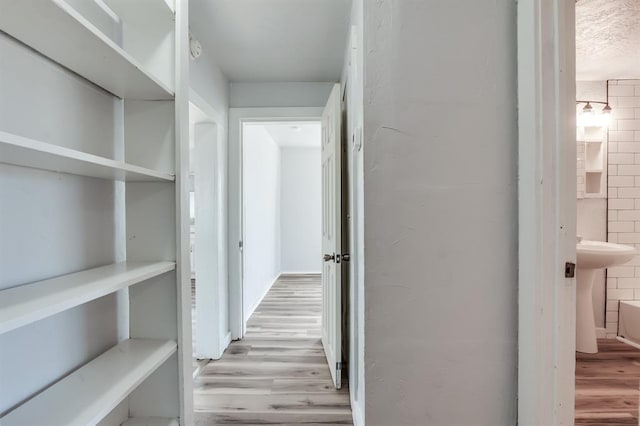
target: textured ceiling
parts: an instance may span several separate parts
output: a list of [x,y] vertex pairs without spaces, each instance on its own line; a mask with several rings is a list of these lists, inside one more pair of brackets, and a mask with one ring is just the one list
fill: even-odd
[[640,78],[640,0],[579,0],[576,4],[576,74],[577,80],[595,80]]
[[191,0],[190,5],[190,26],[195,36],[201,40],[205,49],[211,49],[221,69],[231,81],[259,81],[282,82],[294,81],[313,82],[326,82],[340,80],[349,26],[351,0]]

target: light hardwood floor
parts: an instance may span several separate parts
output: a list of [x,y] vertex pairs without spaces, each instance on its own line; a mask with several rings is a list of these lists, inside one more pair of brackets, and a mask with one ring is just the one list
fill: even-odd
[[343,377],[343,389],[335,390],[332,382],[320,339],[321,315],[322,306],[320,276],[283,276],[274,285],[247,323],[247,335],[243,340],[232,343],[220,360],[211,362],[203,368],[195,383],[194,401],[196,425],[348,425],[352,424],[347,380]]
[[580,426],[587,425],[639,425],[640,373],[640,351],[618,341],[609,339],[598,340],[599,352],[596,354],[576,354],[576,417],[575,424]]

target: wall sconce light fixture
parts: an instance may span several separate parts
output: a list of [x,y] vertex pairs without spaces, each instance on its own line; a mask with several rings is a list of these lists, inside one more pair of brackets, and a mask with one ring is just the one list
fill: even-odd
[[[607,102],[595,101],[585,101],[577,100],[576,104],[586,104],[582,109],[581,115],[579,118],[579,126],[584,127],[604,127],[608,126],[611,120],[611,115],[612,109]],[[598,117],[594,112],[592,104],[601,104],[605,105]]]

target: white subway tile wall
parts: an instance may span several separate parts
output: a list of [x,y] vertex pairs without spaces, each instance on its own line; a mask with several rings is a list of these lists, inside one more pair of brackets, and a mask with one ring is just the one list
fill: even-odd
[[[608,135],[608,241],[635,246],[640,249],[640,80],[610,80],[608,84],[609,102],[613,109]],[[620,300],[640,300],[640,255],[627,264],[607,269],[606,338],[613,338],[617,335],[618,319],[618,304]],[[585,186],[578,184],[578,197]]]

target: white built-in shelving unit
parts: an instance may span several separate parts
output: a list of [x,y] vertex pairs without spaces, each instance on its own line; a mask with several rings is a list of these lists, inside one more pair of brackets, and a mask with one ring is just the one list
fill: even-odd
[[[188,254],[189,225],[187,176],[188,172],[188,12],[185,0],[103,0],[109,9],[120,18],[123,29],[122,40],[113,40],[64,0],[0,0],[0,30],[113,95],[121,104],[124,150],[118,158],[109,158],[65,147],[48,140],[37,140],[0,130],[0,163],[80,176],[124,182],[125,226],[116,229],[126,243],[126,261],[21,285],[0,291],[0,334],[11,332],[115,292],[127,291],[129,333],[119,343],[20,404],[0,418],[1,425],[87,425],[91,424],[174,425],[191,423],[190,364],[191,360],[189,263]],[[124,404],[124,417],[112,413]]]
[[[0,26],[2,30],[34,49],[122,99],[138,99],[151,100],[164,99],[171,100],[174,95],[173,88],[162,82],[149,68],[144,68],[141,60],[109,38],[67,3],[63,0],[33,1],[17,1],[3,0],[0,18]],[[156,46],[150,46],[141,41],[140,50],[154,50]],[[142,7],[136,2],[130,2],[129,7]],[[153,0],[154,3],[162,3],[169,9],[164,0]],[[148,23],[152,22],[154,16],[150,15]],[[28,17],[28,22],[24,21],[19,17]],[[167,31],[173,31],[171,27],[167,26]]]
[[90,154],[80,151],[7,133],[0,131],[0,157],[2,162],[20,166],[66,173],[89,177],[136,182],[153,181],[161,182],[165,181],[170,182],[176,180],[173,173],[154,170]]
[[581,147],[580,151],[582,154],[583,167],[578,170],[584,174],[584,198],[606,198],[607,194],[607,127],[599,126],[579,126],[577,132],[577,139]]
[[154,371],[176,352],[176,342],[171,340],[127,339],[104,353],[10,413],[2,419],[2,424],[7,426],[42,425],[46,424],[55,425],[88,425],[97,424],[106,416]]
[[93,300],[168,272],[175,270],[175,262],[123,262],[96,268],[21,286],[15,287],[2,291],[0,301],[0,333],[4,333]]

